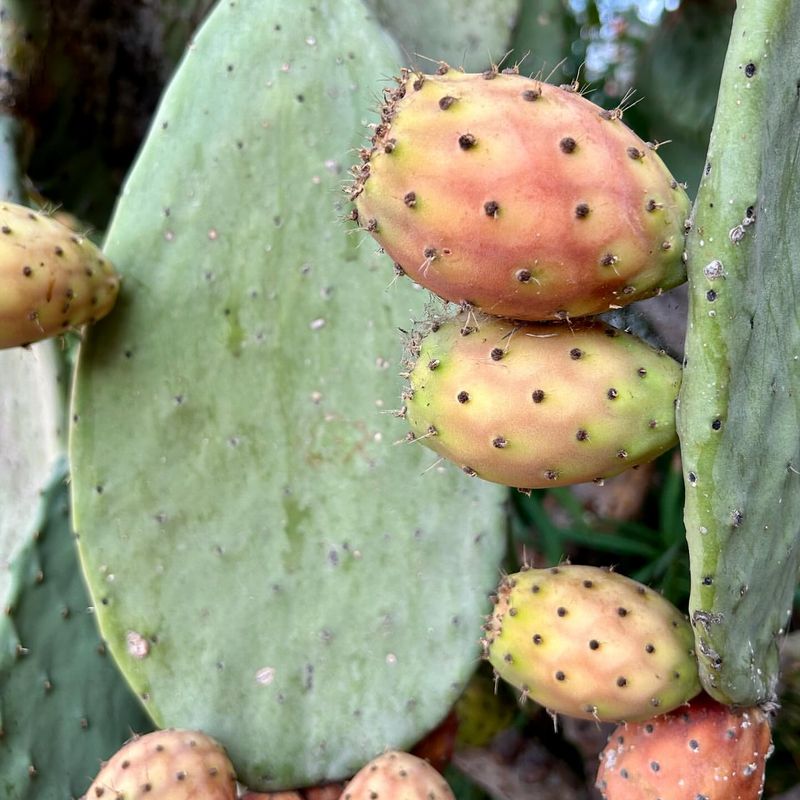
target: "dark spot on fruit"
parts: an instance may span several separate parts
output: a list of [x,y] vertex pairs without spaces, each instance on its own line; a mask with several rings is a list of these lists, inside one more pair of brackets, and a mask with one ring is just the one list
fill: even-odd
[[645,732],[648,734],[652,734],[654,730],[654,726],[649,723],[645,725]]
[[545,394],[543,390],[537,389],[532,392],[532,399],[534,403],[540,403],[544,400]]
[[651,654],[655,652],[655,648],[653,644],[649,643],[645,645],[645,649],[647,653]]
[[532,592],[534,593],[538,593],[540,590],[540,586],[537,584],[533,584],[531,588]]
[[619,676],[616,682],[616,683],[618,687],[625,687],[628,683],[626,678],[623,676]]
[[458,402],[462,404],[469,402],[469,396],[468,392],[462,390],[458,393],[457,398]]
[[583,355],[583,351],[578,348],[574,348],[570,350],[570,357],[574,360],[579,360]]
[[560,569],[557,567],[553,567],[549,570],[551,574],[558,574],[560,573]]
[[558,477],[558,472],[553,470],[547,470],[544,474],[546,479],[549,480],[556,480]]
[[618,396],[618,391],[614,388],[612,387],[608,389],[607,393],[607,397],[612,400],[617,398]]
[[564,681],[566,678],[565,672],[561,671],[556,671],[555,676],[556,680],[560,681]]
[[428,246],[424,248],[423,254],[426,259],[434,259],[437,255],[437,249],[431,246]]
[[484,204],[484,210],[486,215],[493,218],[497,218],[500,208],[499,204],[496,201],[492,200],[488,201]]
[[623,779],[627,779],[629,778],[629,774],[627,769],[624,768],[620,770],[620,775]]
[[470,149],[476,145],[476,139],[474,135],[468,133],[459,136],[458,143],[461,149],[466,150]]
[[756,67],[755,63],[751,62],[745,66],[744,72],[747,78],[752,78],[756,72]]
[[22,272],[24,276],[29,277],[32,275],[33,271],[31,267],[27,265],[23,267]]
[[[579,429],[576,434],[576,439],[579,441],[585,441],[589,438],[588,433],[585,429]],[[583,583],[586,585],[586,582]],[[591,582],[588,583],[591,585]]]
[[624,295],[628,295],[632,294],[636,291],[635,287],[631,285],[628,285],[623,288],[622,292]]
[[656,419],[655,421],[654,419],[648,422],[648,427],[652,429],[656,428],[658,424]]
[[623,449],[619,449],[616,454],[617,458],[624,459],[628,458],[628,454],[627,450]]
[[695,739],[691,739],[689,742],[689,747],[692,751],[696,752],[698,751],[700,747],[699,742]]
[[443,96],[438,103],[440,110],[446,110],[450,108],[456,100],[456,98],[451,96]]
[[495,347],[490,352],[490,358],[494,361],[498,361],[502,359],[504,355],[504,352],[502,348]]
[[568,311],[564,310],[557,310],[554,315],[556,319],[563,321],[568,319],[569,315]]
[[629,147],[626,152],[629,157],[634,160],[639,160],[643,158],[645,154],[644,152],[635,147]]
[[413,191],[405,194],[403,200],[404,204],[408,207],[414,207],[416,203],[416,195]]
[[586,588],[592,588],[594,584],[593,585],[593,581],[589,580],[584,580],[582,585]]
[[539,634],[534,634],[532,638],[533,643],[537,645],[538,645],[542,644],[543,640],[542,636]]
[[522,92],[522,98],[527,101],[536,101],[541,95],[541,91],[534,89],[529,89]]
[[660,770],[660,766],[658,762],[654,761],[650,762],[650,767],[653,772],[657,772]]
[[567,154],[571,154],[576,150],[577,144],[575,139],[571,137],[565,137],[560,140],[559,145],[561,151]]
[[507,441],[503,436],[498,436],[493,439],[492,444],[494,448],[502,449],[507,446]]
[[424,84],[424,75],[419,75],[415,80],[412,85],[415,91],[419,91]]
[[532,275],[530,271],[526,269],[520,269],[514,274],[518,282],[524,283],[528,283],[532,279]]
[[627,616],[628,612],[627,608],[622,607],[618,607],[617,612],[620,617],[624,617]]
[[645,207],[648,212],[653,212],[660,206],[655,200],[651,198],[647,202]]
[[557,611],[557,615],[560,617],[565,617],[568,613],[566,608],[564,607],[558,607]]
[[642,367],[637,370],[637,374],[641,377],[643,378],[647,375],[647,371],[646,368]]
[[599,641],[593,639],[589,641],[589,646],[591,650],[595,650],[599,649],[600,645]]
[[462,466],[462,471],[467,475],[471,477],[475,477],[477,476],[477,472],[472,468],[466,465]]
[[589,215],[590,211],[588,204],[584,203],[579,203],[575,208],[575,216],[578,218],[584,218]]
[[513,661],[513,657],[510,653],[506,653],[504,656],[504,660],[508,663],[510,663]]
[[612,266],[618,263],[619,259],[616,255],[609,253],[603,255],[601,259],[601,265],[606,266]]

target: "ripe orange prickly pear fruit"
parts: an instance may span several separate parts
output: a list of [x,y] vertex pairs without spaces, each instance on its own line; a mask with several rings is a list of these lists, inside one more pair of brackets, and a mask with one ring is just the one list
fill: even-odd
[[119,279],[112,266],[97,247],[87,238],[79,235],[53,218],[19,205],[4,201],[0,206],[0,348],[13,347],[52,337],[105,316],[113,307],[119,288]]
[[564,565],[547,569],[532,569],[505,577],[499,586],[495,608],[485,627],[484,652],[500,677],[552,712],[601,721],[640,720],[671,710],[700,692],[692,629],[680,611],[655,591],[624,576],[599,567]]
[[194,731],[169,729],[134,738],[126,744],[104,765],[85,795],[85,800],[195,800],[234,800],[236,796],[236,781],[233,768],[224,750],[216,741],[202,733]]
[[596,784],[606,800],[756,800],[762,795],[766,761],[771,751],[771,735],[767,716],[758,708],[733,710],[702,694],[684,707],[645,722],[621,725],[614,731],[601,755]]
[[410,754],[398,751],[389,751],[371,761],[360,770],[345,787],[341,800],[456,800],[449,786],[439,773],[425,761]]
[[607,112],[577,93],[514,74],[467,74],[446,67],[434,76],[402,70],[397,89],[387,89],[380,122],[355,174],[349,197],[356,203],[351,218],[373,235],[401,270],[449,302],[468,302],[491,314],[529,320],[550,320],[596,314],[669,289],[685,281],[682,238],[691,203],[655,151],[622,123],[620,112]]
[[609,477],[658,456],[676,443],[674,405],[680,385],[681,370],[677,362],[633,336],[598,322],[578,321],[571,325],[547,323],[517,323],[506,320],[463,315],[440,322],[436,321],[411,338],[410,386],[404,394],[404,412],[411,428],[409,440],[416,439],[460,466],[468,474],[517,488],[537,488],[577,483]]

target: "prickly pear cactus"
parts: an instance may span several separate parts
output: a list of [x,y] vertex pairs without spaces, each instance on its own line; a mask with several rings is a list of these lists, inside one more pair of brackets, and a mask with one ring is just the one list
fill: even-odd
[[473,70],[480,70],[488,66],[492,60],[498,60],[507,52],[511,34],[519,12],[526,3],[522,0],[497,0],[489,4],[474,0],[428,0],[424,3],[399,3],[392,0],[366,0],[366,4],[372,9],[378,22],[393,35],[413,63],[428,64],[442,60]]
[[109,230],[105,250],[124,276],[119,308],[82,345],[71,422],[75,521],[84,568],[111,653],[158,725],[204,730],[226,747],[241,780],[255,790],[308,785],[349,775],[380,751],[413,744],[445,715],[473,670],[478,647],[471,621],[483,612],[502,550],[500,493],[457,474],[430,471],[425,449],[401,443],[402,427],[387,413],[397,402],[400,349],[396,329],[421,312],[422,294],[397,285],[389,292],[368,244],[347,233],[336,204],[345,164],[363,126],[362,112],[380,77],[396,70],[398,55],[358,1],[284,3],[269,0],[219,4],[199,33],[167,93]]
[[683,235],[690,202],[657,154],[655,145],[645,143],[620,121],[621,113],[604,110],[577,93],[517,74],[497,71],[497,66],[481,74],[466,74],[442,64],[433,76],[402,69],[396,87],[385,88],[380,123],[369,146],[361,149],[349,195],[355,204],[351,218],[373,235],[394,261],[397,269],[446,300],[478,306],[486,313],[528,320],[559,320],[605,312],[654,295],[684,282]]
[[553,712],[600,721],[641,720],[672,710],[700,692],[690,626],[678,609],[657,593],[634,580],[606,569],[588,566],[564,565],[547,569],[533,569],[506,576],[499,585],[495,610],[485,626],[484,653],[499,676]]
[[800,559],[800,339],[796,303],[800,287],[800,233],[791,209],[800,207],[800,182],[797,178],[797,155],[800,120],[797,77],[800,73],[800,5],[779,0],[743,0],[738,3],[704,175],[695,206],[694,225],[688,241],[691,304],[684,375],[678,417],[686,492],[685,516],[692,571],[691,613],[704,688],[718,700],[747,706],[774,701],[778,669],[778,648],[791,608]]
[[128,738],[131,730],[144,731],[150,727],[137,701],[119,675],[97,633],[96,624],[81,575],[70,528],[66,472],[62,463],[46,489],[36,535],[17,553],[8,570],[10,584],[3,600],[8,611],[0,621],[0,729],[3,735],[0,750],[0,786],[5,800],[62,800],[83,795],[102,759],[109,756]]
[[407,439],[422,443],[461,467],[465,474],[519,488],[538,488],[601,480],[648,461],[672,447],[676,443],[674,405],[680,383],[679,363],[634,337],[597,321],[562,324],[526,324],[469,313],[446,319],[435,318],[411,337],[409,386],[404,393],[403,411],[411,428]]
[[54,465],[62,449],[62,438],[65,432],[63,378],[58,354],[53,343],[45,341],[30,348],[0,351],[0,502],[0,598],[5,598],[9,590],[11,578],[9,566],[18,549],[31,538],[40,513],[41,495],[51,478]]

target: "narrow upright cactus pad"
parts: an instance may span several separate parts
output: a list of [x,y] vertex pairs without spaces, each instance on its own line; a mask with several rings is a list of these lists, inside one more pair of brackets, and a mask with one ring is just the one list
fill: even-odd
[[800,71],[800,4],[773,0],[742,0],[737,5],[710,145],[689,240],[690,314],[686,345],[687,361],[678,414],[686,493],[685,518],[692,576],[690,608],[704,688],[719,701],[747,706],[775,701],[778,676],[779,644],[790,618],[800,562],[800,332],[796,302],[800,292],[800,228],[797,223],[800,194],[797,154],[800,112],[797,81]]
[[505,577],[499,586],[495,611],[486,625],[485,652],[499,676],[551,711],[577,717],[604,721],[645,719],[669,711],[699,693],[700,688],[690,626],[680,611],[656,592],[624,576],[597,567],[566,565],[545,569],[529,570]]
[[504,543],[500,492],[456,474],[428,473],[425,450],[395,442],[400,341],[395,330],[421,311],[421,295],[398,285],[389,294],[371,253],[341,223],[347,209],[335,207],[345,159],[358,140],[375,75],[392,73],[397,54],[357,0],[287,3],[276,0],[241,0],[220,3],[196,38],[167,93],[109,230],[106,250],[125,277],[118,311],[91,331],[82,349],[71,418],[75,518],[84,566],[109,648],[159,726],[203,730],[224,745],[242,782],[257,790],[303,786],[346,777],[387,747],[410,747],[446,714],[474,667],[478,649],[472,621],[483,612]]
[[51,337],[101,318],[114,306],[119,286],[119,279],[110,263],[89,239],[75,233],[54,218],[13,203],[0,203],[0,348],[15,347]]
[[570,324],[520,323],[469,314],[427,324],[420,337],[413,336],[410,344],[412,364],[404,411],[412,430],[408,439],[419,441],[460,466],[468,474],[518,488],[535,488],[564,485],[606,478],[658,456],[676,443],[674,403],[680,383],[680,367],[674,360],[631,335],[596,321]]
[[4,600],[7,609],[0,622],[0,729],[3,735],[0,750],[0,793],[5,800],[60,800],[82,796],[100,766],[134,731],[145,732],[151,727],[137,700],[119,674],[100,639],[79,566],[70,525],[66,471],[61,464],[42,500],[43,512],[37,535],[14,557],[9,574],[11,584]]
[[490,71],[482,75],[466,74],[443,66],[435,76],[402,71],[398,88],[386,90],[381,123],[374,132],[371,148],[363,149],[350,194],[357,207],[353,216],[408,275],[446,300],[471,303],[492,314],[531,320],[553,320],[599,313],[669,289],[683,281],[683,229],[690,203],[655,151],[623,124],[618,113],[605,111],[578,94],[518,75]]

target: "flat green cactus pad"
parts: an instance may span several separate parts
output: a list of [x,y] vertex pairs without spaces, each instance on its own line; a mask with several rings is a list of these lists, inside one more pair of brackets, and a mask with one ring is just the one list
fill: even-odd
[[110,650],[158,725],[200,728],[224,743],[242,780],[258,790],[303,785],[347,776],[385,748],[409,746],[444,716],[474,668],[481,619],[503,549],[501,491],[458,474],[438,471],[427,449],[401,441],[406,428],[388,412],[399,405],[401,344],[397,330],[419,314],[426,298],[405,281],[391,286],[391,270],[369,241],[347,231],[341,184],[382,80],[397,70],[399,55],[356,0],[287,4],[271,0],[221,2],[195,40],[160,109],[109,230],[106,251],[123,275],[124,289],[114,314],[91,330],[80,355],[73,411],[72,446],[75,517],[83,562]]
[[50,479],[55,461],[61,451],[63,414],[62,388],[59,384],[59,364],[54,342],[43,342],[26,349],[16,348],[0,351],[0,598],[6,598],[11,584],[10,563],[19,548],[29,541],[40,511],[40,496]]
[[6,597],[8,611],[0,620],[0,727],[3,733],[0,751],[0,795],[6,800],[68,800],[82,795],[99,769],[101,760],[110,757],[134,731],[142,732],[150,729],[145,714],[107,655],[99,637],[79,567],[70,528],[66,471],[62,464],[42,498],[38,532],[14,557],[9,572],[10,585]]

